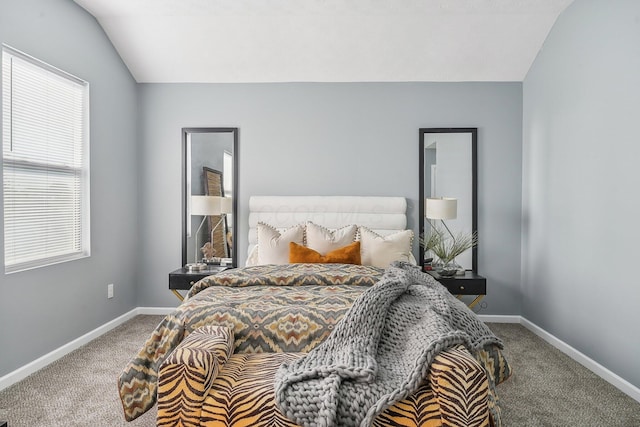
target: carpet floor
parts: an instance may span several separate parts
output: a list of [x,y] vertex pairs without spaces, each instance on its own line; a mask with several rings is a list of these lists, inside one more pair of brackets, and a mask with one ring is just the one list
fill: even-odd
[[[118,375],[158,323],[162,320],[162,316],[138,316],[10,387],[0,392],[0,420],[8,420],[8,427],[94,426],[101,427],[130,426],[155,426],[155,408],[128,424],[124,419],[116,384]],[[490,328],[505,341],[505,353],[515,374],[497,388],[503,413],[504,427],[573,427],[640,427],[640,404],[542,340],[520,325],[491,323]]]

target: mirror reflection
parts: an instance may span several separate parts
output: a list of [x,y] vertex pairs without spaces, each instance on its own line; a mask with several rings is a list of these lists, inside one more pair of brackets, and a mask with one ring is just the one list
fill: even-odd
[[[419,230],[422,236],[428,236],[432,225],[446,229],[454,235],[461,233],[471,233],[477,231],[476,165],[477,128],[422,128],[420,132],[420,187]],[[477,272],[477,246],[456,257],[456,262],[466,270]],[[433,211],[428,214],[425,205],[426,199],[454,199],[455,210],[447,205],[447,213]],[[444,206],[443,201],[432,204],[433,208]],[[424,249],[420,246],[420,258],[425,259]]]
[[236,226],[237,140],[237,128],[183,128],[183,225],[182,264],[205,262],[209,264],[223,264],[236,266],[236,251],[234,240]]

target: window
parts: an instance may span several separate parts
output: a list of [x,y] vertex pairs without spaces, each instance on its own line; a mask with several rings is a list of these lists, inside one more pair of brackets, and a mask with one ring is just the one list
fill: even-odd
[[2,50],[2,108],[4,227],[5,251],[5,272],[10,273],[80,258],[90,255],[89,232],[89,87],[88,83],[29,56],[3,45]]

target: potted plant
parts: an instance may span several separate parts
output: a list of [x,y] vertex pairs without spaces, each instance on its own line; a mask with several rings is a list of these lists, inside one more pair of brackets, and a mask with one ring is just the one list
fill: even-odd
[[434,264],[435,269],[441,276],[453,276],[462,268],[455,262],[455,258],[463,253],[467,250],[476,246],[478,241],[477,236],[477,232],[471,233],[460,232],[455,236],[452,235],[448,236],[436,229],[433,229],[428,238],[421,238],[420,243],[423,247],[426,254],[429,250],[440,260]]

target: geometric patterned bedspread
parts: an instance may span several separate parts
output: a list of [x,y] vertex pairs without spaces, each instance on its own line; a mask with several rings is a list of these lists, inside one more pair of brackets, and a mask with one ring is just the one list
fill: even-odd
[[[268,265],[231,269],[206,278],[195,284],[189,292],[184,302],[162,320],[141,348],[124,369],[117,381],[125,417],[130,422],[155,405],[157,395],[158,367],[190,332],[207,325],[221,325],[229,327],[233,331],[235,342],[235,353],[259,353],[263,352],[290,353],[308,352],[326,339],[358,296],[382,277],[384,270],[376,267],[345,264],[291,264],[287,265]],[[490,410],[495,420],[500,420],[499,407],[496,401],[495,386],[510,376],[511,370],[498,347],[483,350],[476,357],[488,372]]]
[[308,352],[328,337],[336,323],[341,319],[358,296],[382,277],[383,269],[368,266],[341,264],[290,264],[286,265],[270,265],[232,269],[204,279],[194,285],[187,295],[187,299],[172,313],[165,317],[139,351],[124,369],[118,380],[119,391],[126,419],[131,420],[146,412],[156,402],[158,368],[162,362],[178,345],[188,333],[202,326],[211,325],[225,325],[233,331],[236,345],[235,353],[284,352]]
[[258,286],[298,286],[309,285],[332,286],[340,285],[359,286],[373,286],[382,276],[385,269],[369,266],[346,264],[327,264],[318,263],[314,264],[263,265],[227,270],[212,276],[207,277],[196,283],[188,293],[188,298],[211,286],[241,287]]

